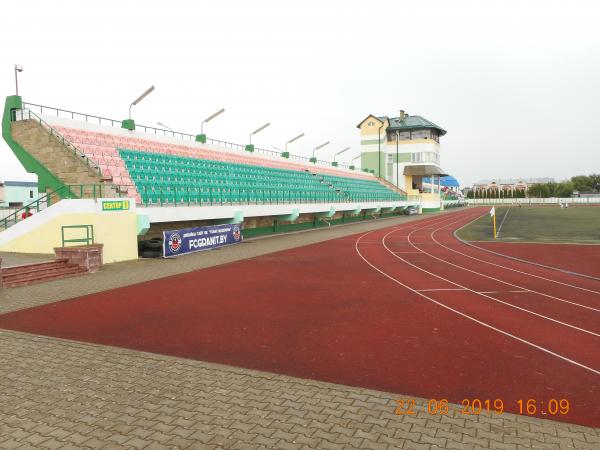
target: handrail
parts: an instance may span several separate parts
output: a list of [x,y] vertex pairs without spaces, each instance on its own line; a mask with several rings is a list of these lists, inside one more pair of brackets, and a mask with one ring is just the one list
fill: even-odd
[[[82,119],[87,123],[97,123],[101,125],[108,125],[121,128],[122,121],[58,108],[31,103],[23,102],[23,108],[27,107],[29,110],[33,107],[39,109],[40,114],[44,114],[44,110],[49,111],[57,117],[64,117],[74,119]],[[136,129],[142,129],[144,133],[166,136],[171,136],[174,138],[180,138],[184,140],[195,141],[197,136],[191,134],[144,125],[136,124]],[[215,145],[242,151],[246,149],[244,145],[219,140],[207,138],[206,143],[211,145]],[[271,156],[282,156],[281,152],[259,148],[255,148],[256,152],[265,154]],[[309,162],[310,158],[298,155],[289,154],[289,159]],[[316,162],[320,165],[331,166],[331,162],[320,160]],[[342,163],[338,163],[338,168],[342,167],[349,170],[350,166]]]
[[[94,229],[92,224],[86,224],[84,225],[67,225],[61,226],[61,239],[62,243],[61,247],[65,248],[65,243],[85,243],[88,247],[90,244],[94,244]],[[84,238],[65,239],[65,229],[85,229],[86,233],[86,237]]]
[[51,200],[57,196],[64,198],[70,198],[73,194],[68,185],[64,185],[59,188],[51,192],[45,194],[34,201],[22,207],[11,214],[0,220],[0,229],[6,229],[10,226],[15,224],[21,219],[19,219],[22,214],[28,211],[34,210],[39,213],[41,209],[41,205],[46,204],[46,207]]
[[198,188],[182,187],[176,187],[157,184],[149,188],[145,186],[140,192],[141,200],[141,205],[174,206],[208,205],[206,206],[220,205],[257,204],[319,203],[325,202],[348,203],[360,201],[378,202],[385,201],[406,201],[407,197],[394,192],[384,194],[378,193],[349,193],[333,189],[326,191],[299,190],[263,188],[259,189],[223,187],[204,187]]
[[[24,120],[31,120],[32,118],[38,122],[43,127],[55,138],[63,145],[77,156],[81,158],[85,161],[88,168],[97,175],[102,176],[101,168],[89,158],[78,148],[54,128],[30,110],[28,109],[22,109],[20,110],[15,110],[11,111],[11,121]],[[25,114],[27,114],[27,119],[25,119]]]

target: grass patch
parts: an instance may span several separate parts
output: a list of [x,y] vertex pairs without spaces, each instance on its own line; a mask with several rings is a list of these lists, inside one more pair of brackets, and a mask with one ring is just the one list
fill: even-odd
[[[524,206],[520,208],[496,207],[497,215],[496,219],[498,228],[507,213],[508,214],[500,230],[497,241],[510,242],[554,242],[600,244],[600,207],[592,206],[571,206],[566,209],[561,209],[558,205],[546,206]],[[469,241],[480,241],[493,240],[492,218],[487,214],[459,230],[457,234],[460,238]]]

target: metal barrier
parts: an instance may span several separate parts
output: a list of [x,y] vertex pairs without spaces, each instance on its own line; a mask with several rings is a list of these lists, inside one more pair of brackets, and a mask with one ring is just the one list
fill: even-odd
[[600,195],[597,197],[570,197],[530,198],[509,198],[495,199],[491,198],[487,199],[467,199],[466,202],[471,205],[489,205],[512,204],[516,203],[519,204],[557,204],[561,203],[580,204],[600,204]]
[[[33,111],[39,111],[40,115],[49,115],[76,120],[81,120],[87,123],[91,123],[121,128],[123,121],[98,116],[31,103],[23,102],[23,106],[24,110]],[[196,135],[153,127],[151,126],[136,124],[136,130],[141,130],[145,133],[181,139],[196,142]],[[231,149],[244,151],[246,146],[220,140],[207,138],[205,143]],[[255,148],[256,152],[265,154],[271,156],[277,156],[281,157],[281,152],[259,148]],[[301,161],[312,164],[310,158],[297,155],[290,155],[290,159]],[[331,162],[318,160],[316,165],[331,167]],[[350,166],[339,162],[338,169],[340,167],[350,170]],[[43,120],[33,113],[40,121]]]
[[[94,244],[94,232],[93,225],[73,225],[61,226],[61,237],[62,247],[65,247],[65,243],[85,243],[85,245],[89,245]],[[86,238],[77,238],[65,239],[65,229],[84,229],[86,233]]]

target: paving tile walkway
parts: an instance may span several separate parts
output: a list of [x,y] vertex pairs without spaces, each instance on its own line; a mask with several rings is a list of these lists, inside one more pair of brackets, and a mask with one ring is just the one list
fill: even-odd
[[[508,414],[465,416],[452,404],[447,415],[430,415],[426,409],[426,400],[396,393],[381,392],[148,353],[0,330],[0,449],[116,448],[175,449],[179,448],[206,449],[219,448],[244,449],[265,448],[288,449],[305,448],[344,449],[434,449],[438,448],[469,449],[575,448],[600,449],[600,430],[575,425]],[[168,261],[142,261],[109,265],[99,274],[0,292],[0,311],[5,312],[254,256],[395,224],[413,218],[400,218],[311,232],[250,241],[246,244]],[[416,400],[415,415],[395,415],[398,398]]]
[[416,398],[415,415],[395,415],[396,401],[399,395],[314,381],[147,353],[6,331],[0,333],[0,448],[145,448],[149,449],[206,448],[252,449],[257,448],[295,449],[306,448],[342,449],[430,449],[441,448],[464,449],[573,448],[600,449],[600,430],[509,414],[495,415],[463,416],[453,405],[447,415],[431,415],[426,412],[426,400]]

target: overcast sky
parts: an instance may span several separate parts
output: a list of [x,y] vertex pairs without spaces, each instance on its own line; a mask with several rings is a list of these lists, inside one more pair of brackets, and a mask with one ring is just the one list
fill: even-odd
[[[381,2],[322,1],[207,1],[81,2],[20,0],[3,4],[3,43],[0,47],[0,93],[14,95],[14,63],[24,64],[25,70],[20,76],[20,91],[25,101],[119,119],[126,118],[128,105],[152,83],[157,90],[134,108],[134,120],[148,126],[160,121],[179,131],[198,134],[202,119],[224,106],[227,112],[206,126],[209,137],[246,144],[249,132],[268,121],[273,125],[255,137],[255,143],[262,148],[281,147],[286,140],[303,131],[307,136],[288,148],[294,153],[308,155],[316,145],[331,140],[320,156],[329,160],[334,152],[350,145],[349,159],[359,153],[358,123],[368,114],[397,116],[400,109],[425,117],[449,131],[441,140],[441,165],[465,186],[481,178],[551,176],[557,179],[600,171],[600,147],[596,133],[600,119],[600,1],[401,1]],[[3,140],[0,144],[0,180],[30,179]]]

